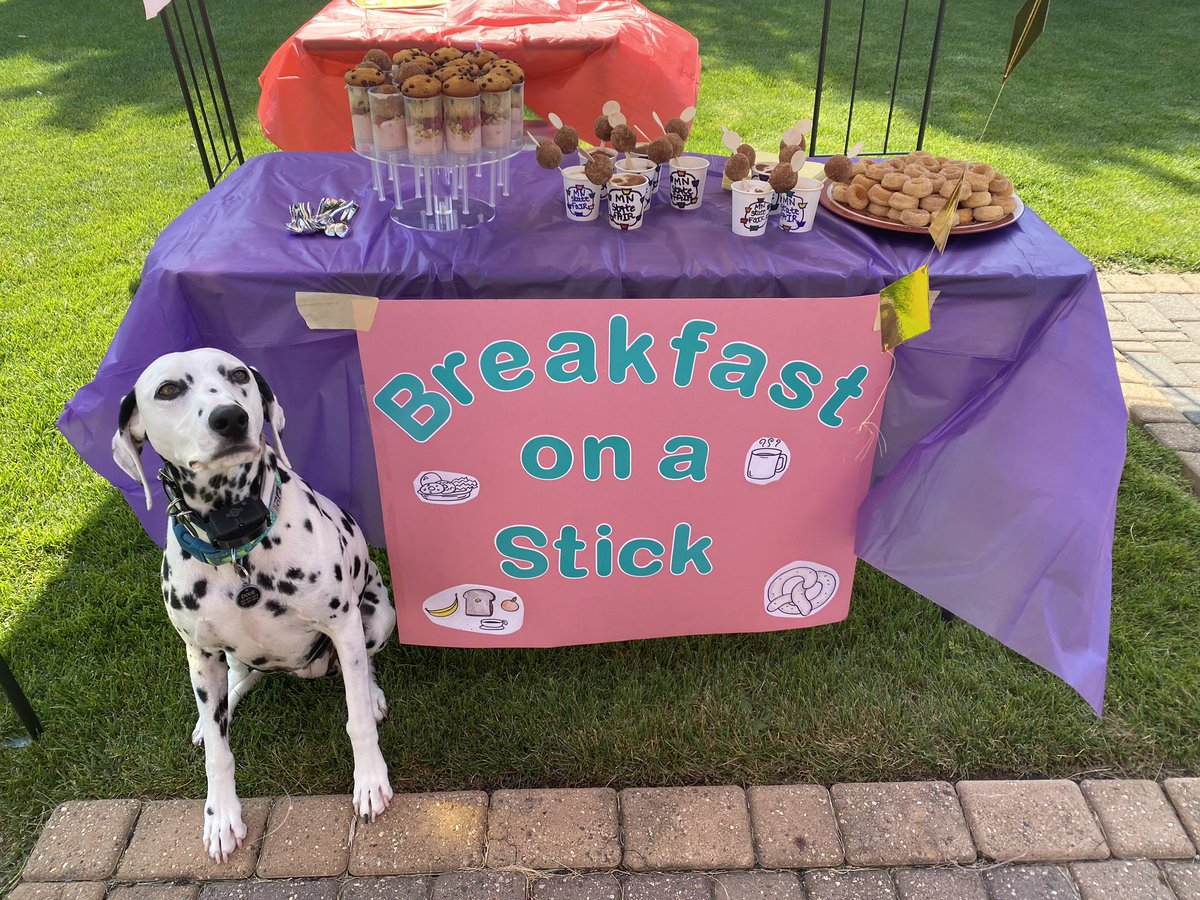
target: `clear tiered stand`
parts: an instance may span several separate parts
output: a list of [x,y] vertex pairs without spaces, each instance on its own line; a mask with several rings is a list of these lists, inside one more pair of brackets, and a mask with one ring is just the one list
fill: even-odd
[[390,216],[392,220],[405,227],[419,230],[445,232],[471,228],[494,219],[497,195],[508,196],[510,192],[510,160],[528,146],[524,133],[504,147],[483,149],[472,154],[457,154],[444,150],[435,155],[415,155],[406,150],[381,150],[369,145],[355,145],[354,152],[372,162],[374,187],[381,201],[387,201],[390,186],[393,204]]

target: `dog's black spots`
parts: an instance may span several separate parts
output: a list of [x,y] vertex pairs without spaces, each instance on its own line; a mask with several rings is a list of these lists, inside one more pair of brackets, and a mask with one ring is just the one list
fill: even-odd
[[318,573],[313,572],[308,575],[308,582],[311,584],[315,584],[318,577]]
[[185,374],[184,377],[188,384],[193,384],[194,380],[193,376],[189,374]]
[[200,653],[203,659],[208,659],[212,658],[213,654],[207,651],[201,650]]
[[223,649],[224,652],[230,654],[236,654],[236,648],[232,646],[226,645]]
[[207,579],[198,579],[193,586],[193,594],[198,598],[202,598],[206,595],[208,586]]
[[126,428],[131,418],[133,413],[137,408],[137,404],[135,392],[131,391],[122,399],[119,410],[118,421],[118,429],[122,431]]
[[248,397],[248,393],[244,388],[242,389],[241,390],[241,394],[244,398]]
[[354,520],[349,515],[342,511],[340,522],[341,527],[345,530],[348,535],[353,535],[356,526]]
[[368,605],[360,605],[360,615],[365,618],[367,618],[373,615],[375,611],[375,607]]
[[201,703],[207,703],[208,699],[207,691],[203,688],[196,688],[195,692],[197,697]]
[[276,590],[285,595],[290,596],[296,594],[296,588],[293,582],[281,580],[276,584]]
[[202,418],[204,414],[204,409],[200,409],[199,411],[198,409],[198,418]]
[[228,717],[226,716],[221,719],[218,724],[221,737],[225,738],[228,734],[228,725],[229,727]]
[[348,600],[343,603],[342,608],[342,612],[348,611],[350,604]]
[[372,591],[368,590],[363,592],[362,597],[363,601],[369,605],[375,605],[378,601],[378,596]]
[[277,471],[282,484],[285,484],[291,481],[291,477],[290,473],[283,469],[278,469]]
[[228,695],[221,697],[217,702],[214,712],[213,718],[215,722],[219,724],[227,715],[228,711]]
[[303,580],[304,576],[304,572],[300,569],[296,567],[292,567],[287,570],[286,575],[287,578],[295,580]]
[[265,602],[264,607],[276,617],[282,616],[287,612],[288,608],[287,606],[274,600],[269,600]]
[[223,364],[219,364],[217,368],[218,373],[223,377],[227,376],[228,372],[226,368]]
[[182,488],[185,495],[190,498],[194,498],[197,493],[197,489],[193,482],[188,481],[182,482]]
[[342,569],[340,564],[335,563],[333,570],[335,580],[339,582],[343,580],[343,576]]
[[227,481],[227,477],[222,474],[215,474],[209,478],[208,483],[209,487],[215,488],[219,488],[225,485]]
[[357,579],[361,571],[362,567],[361,559],[359,557],[355,556],[353,560],[352,572],[351,579]]
[[185,593],[179,599],[185,608],[194,611],[199,609],[199,603],[196,597],[190,593]]
[[303,526],[305,530],[311,533],[313,530],[311,519],[306,518],[303,522]]
[[210,388],[208,393],[214,394],[218,393],[217,389],[215,388]]
[[168,580],[171,572],[171,568],[167,558],[164,554],[162,561],[161,570],[161,576],[164,581]]
[[320,509],[314,494],[310,491],[306,491],[305,494],[308,501],[314,508]]
[[256,575],[256,581],[259,586],[265,589],[273,589],[274,585],[274,578],[269,574],[260,571]]
[[172,608],[178,610],[183,608],[178,594],[173,587],[169,591],[168,600],[169,604]]
[[185,550],[181,550],[181,556],[182,560],[187,561],[192,559],[191,554]]
[[255,657],[251,662],[251,665],[257,667],[265,665],[269,661],[269,657],[264,656]]
[[329,604],[330,608],[336,610],[339,606],[341,602],[339,598],[335,597],[331,599]]
[[366,649],[373,649],[376,643],[374,639],[368,639],[365,644]]
[[210,816],[214,815],[214,811],[212,807],[210,806],[211,807],[206,807],[205,813],[209,816]]
[[345,537],[339,533],[338,537],[340,549],[344,550],[348,543]]

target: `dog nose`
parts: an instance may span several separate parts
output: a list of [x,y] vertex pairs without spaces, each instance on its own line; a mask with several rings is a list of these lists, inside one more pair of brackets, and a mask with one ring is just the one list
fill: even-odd
[[221,436],[232,439],[245,436],[248,424],[248,415],[246,411],[236,404],[229,404],[214,408],[209,417],[209,424],[212,430]]

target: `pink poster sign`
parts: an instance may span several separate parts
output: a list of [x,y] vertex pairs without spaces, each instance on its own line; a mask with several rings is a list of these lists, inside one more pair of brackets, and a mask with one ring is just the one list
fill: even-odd
[[852,550],[857,512],[868,485],[888,364],[875,329],[878,295],[837,299],[382,301],[370,331],[358,334],[379,474],[399,636],[404,643],[446,646],[554,646],[678,635],[779,630],[838,622],[847,616],[856,559]]

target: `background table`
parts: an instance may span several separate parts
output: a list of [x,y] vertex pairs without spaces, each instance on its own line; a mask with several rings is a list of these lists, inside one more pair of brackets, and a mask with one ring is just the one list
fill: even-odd
[[[926,259],[929,238],[869,230],[820,211],[813,232],[792,236],[774,228],[754,240],[731,235],[729,194],[720,190],[719,163],[712,167],[702,209],[678,212],[657,198],[641,230],[622,234],[600,221],[580,224],[565,221],[560,176],[537,168],[528,153],[514,161],[514,195],[499,202],[495,221],[470,231],[445,235],[406,231],[392,222],[371,189],[370,164],[349,154],[271,154],[251,160],[167,227],[149,256],[138,291],[95,378],[68,403],[58,426],[90,465],[120,488],[156,541],[165,538],[165,504],[156,482],[156,509],[146,512],[141,493],[110,459],[119,403],[145,366],[162,353],[204,346],[223,347],[263,371],[286,410],[288,455],[313,485],[352,512],[375,545],[383,541],[375,465],[354,333],[308,330],[293,304],[296,290],[341,292],[385,297],[478,298],[851,296],[874,292]],[[1091,264],[1028,209],[1013,227],[957,240],[931,265],[933,286],[940,290],[931,331],[900,347],[887,396],[873,485],[860,512],[857,551],[863,559],[1064,678],[1098,709],[1103,696],[1111,596],[1111,552],[1117,488],[1124,456],[1126,416],[1096,276]],[[348,195],[363,204],[347,240],[293,236],[283,228],[289,201]]]
[[445,7],[426,10],[361,10],[347,0],[332,0],[275,52],[260,76],[259,118],[267,138],[284,150],[348,150],[351,145],[351,129],[343,75],[374,46],[391,53],[416,45],[429,50],[448,44],[467,50],[477,43],[519,63],[527,74],[525,103],[541,116],[555,112],[587,138],[605,100],[618,99],[630,121],[652,134],[659,134],[650,113],[657,110],[664,122],[696,101],[700,69],[697,40],[686,30],[629,0],[450,0]]

